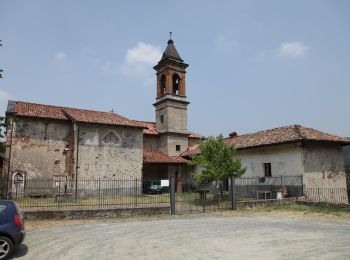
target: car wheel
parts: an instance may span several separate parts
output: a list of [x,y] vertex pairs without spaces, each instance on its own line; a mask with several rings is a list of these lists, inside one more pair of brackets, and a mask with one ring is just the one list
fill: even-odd
[[1,260],[6,259],[9,257],[12,252],[13,248],[13,244],[11,240],[6,237],[4,237],[0,236],[0,258]]

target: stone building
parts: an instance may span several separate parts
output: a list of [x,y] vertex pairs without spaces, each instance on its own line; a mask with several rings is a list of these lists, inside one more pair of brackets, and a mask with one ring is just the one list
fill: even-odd
[[[303,183],[305,188],[346,188],[346,178],[342,150],[342,146],[349,145],[350,140],[313,129],[304,127],[299,125],[292,125],[248,134],[238,135],[234,132],[224,141],[234,146],[241,161],[243,166],[248,168],[243,177],[260,177],[299,176],[303,176]],[[193,154],[199,154],[200,150],[198,145],[194,145],[181,155],[188,159]]]
[[175,175],[178,191],[182,190],[183,184],[190,175],[191,170],[187,165],[187,160],[180,156],[189,146],[199,142],[204,137],[187,131],[187,105],[185,76],[188,65],[182,60],[175,47],[171,38],[161,59],[155,67],[157,78],[157,86],[155,107],[156,121],[152,122],[137,121],[128,119],[112,112],[103,112],[18,101],[9,101],[6,113],[7,134],[6,141],[6,163],[3,171],[6,181],[6,189],[10,189],[11,184],[16,178],[23,179],[43,178],[52,179],[69,178],[73,180],[93,179],[166,179]]

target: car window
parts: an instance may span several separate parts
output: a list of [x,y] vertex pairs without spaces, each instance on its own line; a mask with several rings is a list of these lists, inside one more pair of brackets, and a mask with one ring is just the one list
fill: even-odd
[[0,204],[0,215],[1,215],[6,211],[7,207],[8,206],[4,204]]
[[16,212],[22,219],[23,216],[21,211],[17,204],[14,202],[15,208],[16,208]]

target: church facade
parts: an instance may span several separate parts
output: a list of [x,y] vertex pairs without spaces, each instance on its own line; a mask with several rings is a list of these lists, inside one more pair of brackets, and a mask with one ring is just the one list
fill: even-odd
[[150,122],[131,120],[112,112],[103,112],[19,101],[9,101],[6,113],[6,122],[7,128],[5,162],[2,173],[5,181],[6,190],[11,190],[11,185],[17,179],[69,179],[73,180],[96,179],[141,179],[145,180],[162,179],[167,179],[171,176],[175,176],[177,191],[182,191],[183,185],[190,177],[191,168],[187,164],[187,160],[180,155],[190,147],[200,141],[205,137],[187,131],[187,107],[189,103],[186,97],[186,84],[185,76],[188,65],[182,60],[175,47],[172,39],[170,39],[161,59],[155,67],[157,78],[157,90],[155,106],[155,122]]

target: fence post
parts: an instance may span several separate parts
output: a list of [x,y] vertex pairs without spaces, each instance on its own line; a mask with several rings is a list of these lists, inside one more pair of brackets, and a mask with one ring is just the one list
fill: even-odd
[[207,204],[206,195],[206,191],[204,186],[203,191],[203,201],[204,199],[203,208],[203,213],[205,213],[206,209],[206,202]]
[[174,176],[171,176],[169,181],[170,187],[170,211],[171,215],[175,215],[176,211],[175,204],[175,181]]
[[101,207],[101,195],[100,182],[100,178],[98,181],[98,185],[99,199],[99,210]]
[[60,193],[61,187],[61,181],[59,178],[58,191],[58,198],[56,199],[57,201],[57,206],[59,210],[60,204],[61,195],[60,197],[61,194]]
[[304,195],[304,188],[303,175],[299,176],[301,177],[301,192],[300,196],[303,197]]
[[281,190],[283,194],[283,176],[281,174]]
[[235,183],[235,177],[231,176],[230,181],[231,179],[230,183],[231,193],[231,210],[235,210],[237,209],[236,202],[236,198]]
[[137,178],[135,178],[134,183],[134,189],[135,203],[135,207],[137,207]]

